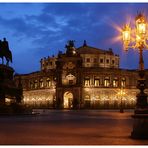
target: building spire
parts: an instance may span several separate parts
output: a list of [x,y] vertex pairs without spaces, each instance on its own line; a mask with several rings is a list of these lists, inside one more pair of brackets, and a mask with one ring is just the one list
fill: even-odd
[[86,39],[85,41],[84,39],[83,47],[86,47],[87,45]]

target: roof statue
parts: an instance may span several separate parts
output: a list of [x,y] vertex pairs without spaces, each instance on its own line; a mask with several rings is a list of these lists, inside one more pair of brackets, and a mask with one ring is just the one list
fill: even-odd
[[71,54],[71,56],[76,54],[74,42],[76,41],[73,40],[69,40],[68,43],[69,44],[65,46],[67,49],[66,54],[70,56]]
[[69,44],[65,46],[67,49],[71,47],[74,47],[74,42],[76,41],[72,40],[69,40],[68,43]]
[[7,40],[5,39],[7,38],[3,38],[3,41],[0,40],[0,57],[2,60],[2,64],[4,64],[4,56],[6,60],[6,64],[8,67],[10,61],[12,64],[12,54],[9,48],[9,45]]

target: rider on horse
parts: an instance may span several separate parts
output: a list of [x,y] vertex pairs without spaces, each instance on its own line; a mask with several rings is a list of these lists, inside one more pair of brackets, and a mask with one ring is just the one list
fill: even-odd
[[7,61],[6,65],[9,65],[9,60],[12,64],[12,54],[10,50],[9,49],[9,45],[7,40],[5,39],[7,38],[3,38],[3,41],[0,40],[0,58],[2,58],[2,64],[4,64],[4,62],[3,58],[5,57],[6,61]]

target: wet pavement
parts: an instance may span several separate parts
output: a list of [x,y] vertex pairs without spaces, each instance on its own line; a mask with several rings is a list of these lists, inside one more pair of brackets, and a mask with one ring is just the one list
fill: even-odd
[[130,133],[131,135],[133,121],[131,117],[134,111],[128,110],[120,114],[118,110],[75,110],[71,111],[65,110],[62,111],[58,110],[50,110],[41,115],[34,115],[12,116],[0,116],[0,144],[11,145],[148,145],[148,140],[134,140],[130,138]]

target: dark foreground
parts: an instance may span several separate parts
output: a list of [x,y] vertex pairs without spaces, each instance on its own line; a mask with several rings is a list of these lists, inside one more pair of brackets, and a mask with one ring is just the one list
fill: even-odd
[[71,111],[50,110],[49,112],[43,115],[32,115],[26,116],[28,115],[20,116],[0,116],[0,144],[15,145],[148,145],[148,140],[134,140],[130,138],[130,134],[132,130],[132,124],[133,120],[131,119],[132,111],[125,111],[125,113],[121,113],[117,110],[113,111],[87,110]]

